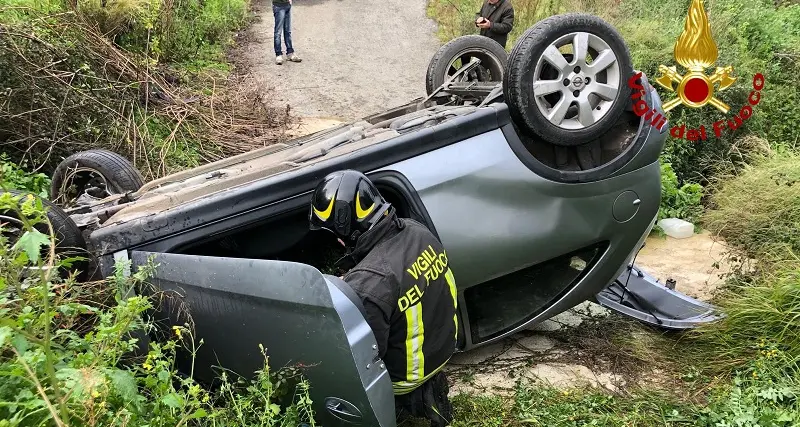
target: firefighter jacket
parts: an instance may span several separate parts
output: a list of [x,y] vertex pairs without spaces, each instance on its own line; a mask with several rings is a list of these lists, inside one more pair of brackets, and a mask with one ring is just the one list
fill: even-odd
[[456,348],[458,327],[456,286],[445,249],[428,228],[416,221],[398,217],[392,208],[382,220],[358,239],[351,257],[357,264],[343,278],[360,297],[367,313],[367,320],[378,342],[379,354],[385,363],[393,383],[394,394],[401,395],[411,392],[437,373],[451,357]]

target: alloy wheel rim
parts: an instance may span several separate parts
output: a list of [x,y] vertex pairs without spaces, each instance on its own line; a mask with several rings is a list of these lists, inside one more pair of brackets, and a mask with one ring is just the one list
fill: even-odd
[[[551,124],[566,130],[580,130],[589,127],[602,120],[608,114],[620,91],[620,65],[617,57],[611,48],[602,38],[587,32],[573,32],[560,37],[547,47],[537,62],[533,79],[533,95],[536,105],[540,112]],[[572,53],[564,54],[561,49],[570,46]]]

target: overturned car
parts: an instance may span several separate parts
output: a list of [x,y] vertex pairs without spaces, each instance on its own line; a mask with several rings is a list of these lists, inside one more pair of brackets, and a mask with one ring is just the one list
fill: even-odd
[[[570,14],[547,18],[525,32],[509,53],[485,36],[462,36],[443,46],[432,59],[426,75],[426,96],[396,108],[282,144],[277,144],[145,183],[132,165],[119,155],[101,150],[82,151],[64,160],[55,172],[50,199],[62,207],[49,212],[60,239],[85,248],[93,257],[90,271],[96,277],[112,276],[116,263],[127,261],[136,269],[153,259],[158,266],[151,281],[157,288],[174,293],[191,314],[196,336],[205,342],[196,355],[194,373],[199,380],[212,381],[218,365],[247,376],[263,363],[258,345],[265,345],[275,366],[303,363],[321,423],[395,426],[391,383],[356,295],[330,268],[341,250],[333,235],[309,231],[308,212],[312,189],[324,175],[339,169],[356,169],[368,175],[400,216],[416,219],[429,227],[443,243],[458,286],[458,352],[486,345],[589,300],[653,325],[681,330],[718,318],[713,308],[657,282],[631,263],[655,223],[660,201],[659,157],[667,135],[666,120],[654,124],[633,110],[632,94],[663,116],[659,97],[644,75],[636,78],[625,42],[611,26],[592,15]],[[184,321],[168,303],[158,314],[167,324]],[[643,89],[633,94],[629,80]]]

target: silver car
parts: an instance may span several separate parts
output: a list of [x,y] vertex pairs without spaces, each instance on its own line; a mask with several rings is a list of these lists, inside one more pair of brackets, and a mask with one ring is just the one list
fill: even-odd
[[[188,311],[197,338],[205,340],[194,365],[197,379],[212,382],[218,365],[249,377],[263,362],[258,345],[263,343],[274,367],[303,365],[321,423],[395,426],[392,387],[358,297],[331,267],[341,248],[330,234],[309,231],[308,214],[311,192],[320,179],[334,170],[355,169],[365,172],[402,217],[414,218],[427,225],[444,243],[458,286],[459,339],[457,351],[466,351],[506,337],[588,300],[657,326],[681,329],[717,318],[713,308],[674,291],[635,267],[632,262],[653,226],[660,203],[660,170],[658,160],[665,141],[667,126],[660,99],[644,75],[635,75],[625,43],[611,26],[591,15],[569,14],[546,18],[519,38],[510,55],[488,37],[464,36],[444,45],[432,60],[426,78],[428,95],[403,106],[285,143],[277,144],[146,183],[127,159],[101,149],[78,153],[64,160],[55,173],[51,198],[64,208],[54,213],[68,218],[60,233],[82,232],[81,240],[94,258],[89,270],[95,278],[109,277],[119,261],[130,261],[134,270],[153,260],[158,266],[151,283],[173,294],[154,315],[166,325],[185,322]],[[645,101],[647,114],[633,108],[635,99]]]

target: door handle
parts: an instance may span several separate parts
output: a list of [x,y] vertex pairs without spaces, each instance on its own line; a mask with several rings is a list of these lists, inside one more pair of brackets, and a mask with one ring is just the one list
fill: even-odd
[[350,412],[345,409],[341,403],[338,403],[334,406],[332,405],[328,407],[329,410],[334,413],[348,417],[356,417],[357,415]]
[[337,401],[337,398],[332,398],[326,402],[326,408],[332,415],[343,421],[352,423],[361,421],[362,415],[358,409],[354,407],[351,409],[341,401]]

